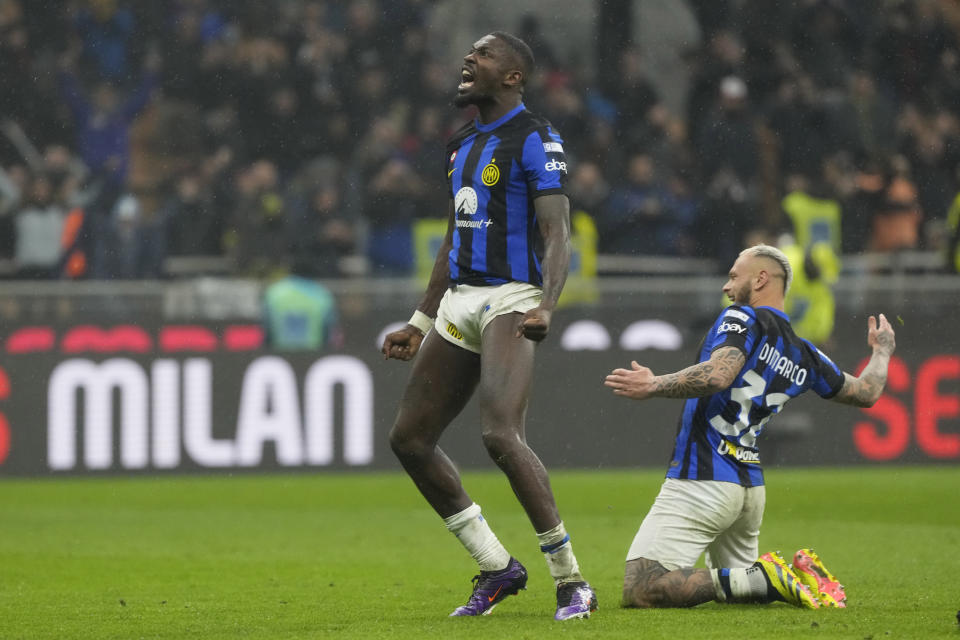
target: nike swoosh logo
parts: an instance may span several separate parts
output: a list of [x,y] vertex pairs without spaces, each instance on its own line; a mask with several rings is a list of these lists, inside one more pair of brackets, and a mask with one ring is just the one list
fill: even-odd
[[454,168],[449,171],[448,170],[447,176],[450,177],[456,170],[456,168]]
[[497,590],[493,595],[494,596],[489,596],[488,599],[489,602],[493,602],[494,600],[497,596],[502,588],[502,585],[500,585]]

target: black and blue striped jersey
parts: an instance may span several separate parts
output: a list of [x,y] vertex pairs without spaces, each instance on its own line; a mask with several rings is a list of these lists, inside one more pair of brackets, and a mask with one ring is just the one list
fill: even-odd
[[746,360],[741,370],[729,388],[711,395],[686,400],[681,417],[672,458],[667,473],[668,478],[726,481],[749,487],[765,484],[756,439],[772,415],[780,412],[787,401],[811,389],[824,398],[830,398],[840,391],[845,379],[842,371],[815,346],[795,334],[785,313],[769,307],[753,307],[732,305],[722,312],[706,336],[698,354],[698,362],[709,360],[712,353],[721,347],[735,347],[744,353]]
[[494,285],[516,280],[542,286],[543,241],[537,223],[533,203],[535,198],[543,195],[563,193],[567,174],[567,163],[560,137],[547,121],[527,111],[522,103],[496,121],[484,125],[476,121],[468,123],[452,136],[447,146],[447,184],[455,209],[455,225],[449,258],[450,284]]

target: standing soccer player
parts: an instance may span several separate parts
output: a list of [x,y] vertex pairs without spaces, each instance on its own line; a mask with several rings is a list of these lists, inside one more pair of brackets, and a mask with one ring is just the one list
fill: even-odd
[[[639,400],[651,397],[686,398],[673,454],[662,489],[641,525],[627,555],[622,607],[689,607],[713,600],[724,602],[770,602],[778,599],[801,607],[846,606],[844,589],[813,552],[803,548],[794,555],[792,569],[776,551],[758,557],[758,537],[765,501],[764,481],[756,441],[766,422],[791,399],[810,389],[825,398],[862,407],[872,406],[882,394],[896,337],[885,316],[869,317],[867,341],[873,355],[859,376],[844,373],[811,343],[796,336],[782,305],[793,274],[786,256],[773,246],[755,245],[740,253],[722,290],[734,304],[723,311],[705,337],[697,364],[677,372],[658,376],[633,361],[630,369],[615,369],[604,382],[615,394]],[[693,569],[696,560],[705,552],[708,569]]]
[[488,453],[508,478],[534,528],[557,589],[557,620],[588,617],[597,607],[597,596],[581,575],[569,538],[557,509],[546,470],[525,439],[524,420],[532,378],[535,347],[549,332],[552,314],[566,279],[570,257],[569,204],[564,190],[567,168],[561,139],[549,123],[526,110],[521,97],[534,63],[532,52],[522,40],[503,32],[493,32],[478,40],[464,58],[455,103],[458,107],[476,105],[479,116],[452,136],[446,151],[447,190],[449,197],[448,228],[424,296],[406,327],[386,336],[382,349],[385,358],[416,359],[390,437],[392,449],[425,498],[475,559],[480,567],[469,601],[450,615],[465,616],[487,614],[504,598],[526,588],[527,570],[507,552],[462,486],[457,470],[438,445],[439,437],[479,387],[482,438]]

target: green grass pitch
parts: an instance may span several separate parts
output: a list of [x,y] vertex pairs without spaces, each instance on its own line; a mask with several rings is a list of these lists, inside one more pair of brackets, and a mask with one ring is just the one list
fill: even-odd
[[786,556],[801,546],[812,546],[848,588],[849,609],[808,611],[781,604],[762,606],[708,604],[691,610],[626,611],[618,607],[624,554],[642,517],[660,487],[662,470],[553,472],[553,486],[583,571],[599,593],[600,609],[589,621],[553,622],[554,590],[528,522],[498,471],[465,473],[465,484],[504,543],[531,571],[527,590],[504,601],[490,617],[451,620],[446,614],[467,599],[475,565],[402,474],[340,474],[4,480],[0,485],[0,638],[569,638],[960,638],[957,622],[960,539],[960,467],[925,468],[874,467],[767,471],[768,497],[760,550],[781,549]]

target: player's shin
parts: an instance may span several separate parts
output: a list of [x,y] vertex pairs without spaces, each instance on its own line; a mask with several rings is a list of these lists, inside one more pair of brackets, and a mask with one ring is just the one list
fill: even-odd
[[768,601],[768,584],[762,570],[753,566],[748,568],[729,569],[725,568],[710,570],[718,602],[737,603],[752,603]]
[[443,519],[447,529],[453,533],[477,562],[482,571],[496,571],[506,568],[510,561],[510,555],[491,529],[481,514],[481,507],[474,503],[462,511]]
[[570,538],[562,522],[555,527],[545,532],[537,534],[538,539],[552,577],[556,583],[582,581],[578,563],[572,549]]

